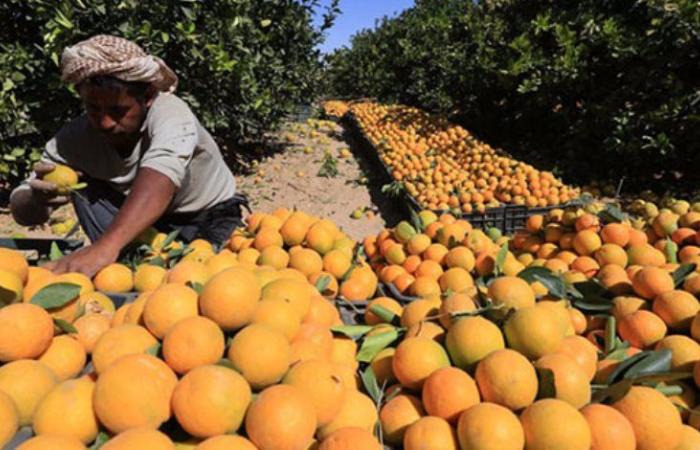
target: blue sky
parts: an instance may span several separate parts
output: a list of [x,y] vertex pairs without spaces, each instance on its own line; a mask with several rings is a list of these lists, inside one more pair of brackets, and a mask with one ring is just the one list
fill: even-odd
[[[391,16],[413,5],[414,0],[340,0],[340,8],[343,12],[337,19],[333,28],[327,31],[327,38],[325,43],[321,47],[322,52],[326,53],[344,45],[348,44],[351,36],[358,31],[364,28],[371,28],[375,25],[375,20],[387,15]],[[321,0],[321,4],[325,6],[331,1],[329,0]]]

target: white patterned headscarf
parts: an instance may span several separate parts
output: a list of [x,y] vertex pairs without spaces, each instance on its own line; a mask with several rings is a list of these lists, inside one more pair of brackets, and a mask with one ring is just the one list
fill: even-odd
[[64,82],[78,84],[91,77],[102,75],[111,76],[120,80],[130,82],[143,82],[150,83],[160,91],[173,92],[177,86],[178,78],[162,59],[148,54],[137,44],[124,38],[108,35],[97,35],[65,49],[61,57],[61,78]]

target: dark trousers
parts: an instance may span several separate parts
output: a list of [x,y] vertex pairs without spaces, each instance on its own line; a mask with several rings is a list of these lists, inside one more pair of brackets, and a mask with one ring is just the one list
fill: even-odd
[[[241,205],[249,210],[247,199],[243,196],[238,194],[230,199],[215,205],[211,208],[193,213],[173,214],[167,214],[161,217],[153,226],[159,231],[166,233],[179,230],[177,239],[186,242],[199,238],[209,241],[217,247],[227,240],[235,229],[242,224],[242,216]],[[87,187],[73,193],[72,200],[80,225],[92,243],[100,238],[107,228],[111,224],[125,200],[125,196],[111,188],[107,183],[96,180],[89,180]]]

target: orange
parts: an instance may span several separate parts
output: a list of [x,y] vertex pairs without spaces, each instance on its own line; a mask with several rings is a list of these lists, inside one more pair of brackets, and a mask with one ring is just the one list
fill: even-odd
[[504,348],[505,344],[503,336],[499,328],[492,322],[479,316],[461,318],[453,323],[447,333],[445,340],[445,346],[454,365],[464,370],[469,370],[477,363],[493,351]]
[[292,363],[314,359],[330,360],[332,355],[333,343],[333,336],[330,330],[326,327],[311,323],[303,323],[297,334],[291,342],[292,358]]
[[595,375],[597,369],[598,355],[597,348],[589,341],[585,338],[580,336],[569,336],[564,338],[556,349],[554,353],[562,354],[570,357],[584,372],[590,381]]
[[33,422],[34,432],[38,435],[48,435],[63,436],[76,439],[87,445],[94,440],[98,433],[98,424],[93,411],[93,403],[92,399],[95,383],[87,377],[65,381],[59,384],[48,393],[38,405]]
[[437,314],[438,312],[436,305],[432,302],[426,299],[418,299],[420,300],[415,300],[407,304],[403,309],[400,321],[403,327],[410,327],[415,324]]
[[[203,365],[195,368],[189,372],[179,381],[172,394],[172,408],[178,422],[188,434],[200,438],[205,438],[237,431],[242,424],[246,410],[251,400],[251,389],[245,379],[234,370],[222,366],[212,365]],[[222,397],[227,400],[222,402]]]
[[215,322],[204,317],[196,316],[180,320],[167,331],[162,342],[162,352],[164,361],[178,374],[184,374],[197,367],[217,363],[224,353],[225,343],[224,334]]
[[444,419],[455,425],[460,415],[466,409],[480,402],[479,392],[475,381],[463,370],[453,367],[446,367],[434,371],[425,381],[422,391],[422,402],[428,414]]
[[86,450],[87,447],[78,440],[62,436],[46,435],[34,437],[26,441],[17,447],[17,450],[44,450],[48,449],[55,450]]
[[76,377],[82,370],[86,362],[87,356],[84,348],[78,340],[68,334],[54,337],[49,348],[37,359],[41,362],[45,364],[52,369],[59,379],[61,381]]
[[479,362],[476,369],[475,378],[484,401],[498,404],[515,411],[527,407],[534,401],[537,394],[538,384],[537,376],[533,366],[522,354],[510,349],[500,349],[491,353]]
[[196,291],[184,285],[173,283],[168,283],[158,288],[152,292],[146,301],[143,311],[143,319],[146,326],[151,333],[158,338],[162,340],[168,330],[179,321],[185,318],[198,315],[198,295]]
[[318,450],[381,450],[382,447],[374,436],[371,431],[356,427],[347,427],[338,430],[327,436],[318,446]]
[[106,450],[127,450],[140,448],[152,450],[170,450],[175,448],[171,440],[162,432],[144,427],[131,429],[119,434],[111,439],[100,448]]
[[23,284],[27,282],[30,269],[27,261],[21,252],[7,248],[0,248],[0,270],[10,271],[16,274],[20,279]]
[[660,340],[655,347],[656,350],[667,349],[672,351],[671,371],[686,372],[692,371],[697,361],[700,361],[700,345],[693,339],[689,337],[681,335],[669,335]]
[[462,246],[457,246],[450,250],[445,257],[444,261],[449,268],[455,267],[459,267],[471,272],[475,266],[475,258],[473,252],[469,248]]
[[122,293],[131,291],[134,286],[134,281],[132,271],[125,265],[118,263],[114,263],[108,265],[100,270],[95,276],[93,282],[96,290],[107,292],[113,292]]
[[591,255],[603,245],[600,236],[592,229],[586,229],[581,231],[577,232],[573,240],[573,247],[580,256],[587,256]]
[[205,264],[210,278],[224,270],[231,268],[238,264],[237,255],[228,249],[223,249],[222,251],[208,259]]
[[83,347],[87,354],[91,354],[95,346],[97,341],[111,326],[111,322],[109,317],[103,314],[95,313],[88,313],[78,318],[72,325],[78,330],[76,337],[78,341]]
[[352,265],[351,257],[341,250],[331,250],[324,255],[323,260],[323,270],[329,273],[337,279],[342,279],[344,276],[350,269]]
[[301,325],[301,321],[296,310],[289,300],[276,300],[263,300],[259,302],[250,324],[258,324],[265,325],[282,333],[290,340],[296,335]]
[[54,387],[58,382],[58,378],[49,367],[38,361],[24,359],[11,362],[0,367],[0,390],[9,396],[17,407],[19,418],[19,426],[31,425],[37,406],[41,401]]
[[284,384],[293,386],[308,399],[313,403],[317,416],[317,423],[320,427],[331,422],[342,406],[346,392],[346,388],[337,374],[332,363],[320,360],[309,360],[300,362],[292,366],[282,380]]
[[365,323],[368,325],[376,325],[385,322],[377,316],[371,309],[374,306],[380,306],[401,317],[404,308],[394,299],[387,297],[379,297],[372,300],[368,303],[366,311],[364,315]]
[[450,365],[449,359],[445,351],[442,346],[431,339],[423,337],[411,337],[403,340],[398,346],[392,360],[392,369],[398,381],[405,387],[411,389],[420,389],[427,378],[431,374],[436,370]]
[[357,348],[357,344],[353,339],[343,336],[334,336],[331,356],[330,361],[335,364],[344,365],[357,369],[358,365],[358,361],[356,360]]
[[404,434],[403,445],[404,450],[421,450],[425,448],[431,448],[445,450],[458,450],[458,445],[455,432],[447,421],[441,418],[428,416],[420,419],[409,426]]
[[529,284],[524,280],[520,278],[512,276],[504,276],[496,279],[488,286],[488,295],[492,300],[495,305],[499,308],[497,312],[500,317],[504,317],[507,312],[513,309],[516,310],[523,307],[532,306],[535,304],[535,295]]
[[440,288],[444,292],[463,292],[474,286],[474,282],[469,272],[463,268],[457,267],[449,269],[442,274],[439,279]]
[[654,300],[652,306],[652,311],[658,315],[666,324],[670,329],[678,331],[688,331],[693,319],[700,310],[700,303],[693,294],[680,290],[672,290],[659,294]]
[[268,246],[260,252],[259,260],[257,261],[259,265],[269,266],[279,270],[287,267],[290,258],[288,253],[280,247],[276,246]]
[[0,305],[5,305],[21,301],[23,296],[23,286],[21,278],[15,272],[11,272],[6,270],[0,269]]
[[404,435],[408,427],[426,414],[419,399],[411,395],[405,394],[398,394],[382,406],[379,413],[379,418],[385,442],[391,445],[400,445],[403,441]]
[[642,244],[631,244],[627,249],[629,265],[654,266],[662,266],[665,262],[665,257],[663,253],[647,243]]
[[641,297],[650,300],[659,295],[674,289],[674,284],[673,279],[669,273],[663,269],[655,267],[644,267],[636,273],[632,279],[634,291]]
[[199,307],[202,315],[211,319],[226,332],[237,330],[250,322],[254,313],[261,295],[261,289],[254,274],[248,270],[232,268],[222,271],[207,282],[199,298]]
[[129,306],[127,311],[124,313],[123,323],[134,324],[144,326],[143,315],[143,311],[145,307],[147,299],[149,298],[153,291],[148,291],[140,294],[137,297]]
[[551,308],[538,305],[532,307],[520,308],[506,322],[504,330],[509,347],[521,353],[531,359],[536,359],[554,351],[563,339],[565,335],[566,327],[572,325],[557,319],[557,312]]
[[422,321],[413,325],[406,330],[404,337],[425,337],[433,340],[442,344],[445,334],[445,330],[439,325],[433,322]]
[[290,267],[303,273],[307,277],[308,277],[323,270],[323,261],[321,255],[312,249],[302,248],[290,254],[289,268]]
[[311,304],[307,313],[303,319],[303,323],[310,323],[330,327],[342,323],[339,313],[333,302],[321,296],[316,295],[311,298]]
[[525,439],[523,429],[515,414],[503,406],[492,403],[485,402],[473,406],[465,411],[460,417],[457,428],[457,436],[462,449],[487,450],[495,449],[512,450],[524,449]]
[[623,247],[627,246],[630,239],[630,234],[627,226],[619,223],[611,223],[604,226],[601,230],[600,235],[603,242],[607,244],[614,244]]
[[5,448],[5,446],[15,435],[19,427],[19,412],[12,398],[0,390],[0,448]]
[[101,424],[114,433],[118,433],[134,428],[145,427],[156,429],[170,418],[171,412],[170,400],[178,378],[163,361],[146,354],[134,354],[122,357],[109,366],[97,379],[93,396],[95,413]]
[[[291,347],[285,336],[278,331],[262,325],[249,325],[236,334],[230,344],[227,355],[232,364],[243,376],[254,389],[258,390],[279,382],[288,370],[292,358]],[[265,352],[260,352],[260,348],[265,348]]]
[[80,295],[77,302],[78,304],[78,310],[75,319],[77,319],[80,315],[90,313],[99,313],[109,315],[113,314],[115,311],[115,306],[111,298],[103,293],[94,291]]
[[51,316],[42,308],[33,304],[25,303],[19,303],[0,308],[0,362],[7,362],[27,358],[35,358],[41,355],[50,345],[54,334],[54,325]]
[[395,348],[391,347],[387,347],[376,354],[372,360],[370,365],[380,386],[384,384],[389,385],[397,381],[393,371],[392,365],[393,363],[393,357],[395,353]]
[[241,436],[233,435],[223,435],[219,436],[213,437],[201,442],[196,448],[196,450],[257,450],[257,448],[247,439]]
[[618,323],[618,332],[621,338],[629,342],[632,346],[644,349],[655,344],[663,338],[666,334],[667,328],[662,319],[652,312],[643,310],[638,310],[622,317]]
[[372,433],[378,418],[376,406],[372,400],[366,395],[353,389],[347,389],[343,402],[340,409],[332,421],[325,425],[319,427],[318,432],[318,438],[323,439],[338,430],[348,427],[360,428]]
[[[589,450],[591,443],[591,433],[588,423],[581,413],[569,404],[561,400],[549,398],[537,401],[525,409],[520,417],[525,434],[526,448],[556,450]],[[554,420],[563,426],[552,426]]]
[[590,402],[591,392],[588,376],[583,370],[573,359],[566,355],[553,353],[543,356],[535,362],[536,369],[548,369],[553,372],[556,398],[565,401],[578,409]]
[[257,232],[253,241],[253,246],[256,250],[261,251],[270,246],[283,247],[283,239],[279,231],[271,227],[261,227]]
[[318,222],[311,226],[306,235],[306,246],[321,255],[325,255],[333,249],[334,241],[334,231],[328,227],[322,222]]
[[115,312],[110,322],[111,326],[113,327],[124,324],[126,315],[130,308],[131,304],[126,303],[118,308]]
[[636,439],[632,426],[625,416],[615,409],[607,405],[599,404],[591,404],[584,407],[581,411],[588,423],[591,431],[591,450],[635,450],[636,446]]
[[612,405],[617,410],[623,414],[631,424],[636,438],[637,449],[643,450],[662,449],[673,449],[681,442],[683,431],[681,417],[673,403],[661,393],[655,389],[643,386],[633,386],[623,398]]
[[[268,300],[285,302],[290,304],[300,321],[304,318],[310,309],[311,299],[317,294],[313,286],[304,280],[299,280],[287,278],[282,278],[269,283],[262,289],[262,300],[266,301]],[[255,315],[255,310],[250,318]]]
[[262,391],[249,407],[245,420],[246,433],[255,446],[262,449],[305,448],[311,443],[317,426],[315,409],[312,402],[298,389],[292,386],[284,384],[269,387]]
[[[202,262],[191,260],[183,260],[179,262],[168,272],[166,282],[173,284],[183,284],[181,285],[194,284],[205,285],[210,276],[209,270],[207,268]],[[154,291],[157,291],[159,287],[155,287]]]
[[98,374],[102,373],[113,363],[122,356],[143,353],[158,342],[146,329],[137,325],[125,324],[110,329],[103,334],[96,343],[92,353],[92,363],[95,370]]
[[604,244],[594,254],[596,261],[602,266],[609,264],[614,264],[622,267],[626,267],[628,261],[628,257],[623,247],[615,244]]
[[420,255],[431,245],[431,241],[430,237],[423,233],[419,233],[411,237],[406,244],[406,248],[409,254],[414,255]]

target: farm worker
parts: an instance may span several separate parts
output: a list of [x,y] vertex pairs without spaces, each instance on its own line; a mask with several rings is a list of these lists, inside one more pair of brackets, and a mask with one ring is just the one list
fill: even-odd
[[[37,225],[47,221],[53,207],[72,201],[81,226],[92,243],[50,265],[55,272],[82,272],[90,277],[103,267],[116,261],[124,248],[151,226],[161,231],[181,230],[177,239],[187,241],[200,237],[220,245],[240,222],[243,197],[236,195],[235,177],[225,163],[218,146],[184,101],[173,94],[179,78],[160,58],[148,54],[134,42],[114,36],[98,35],[64,49],[60,63],[62,81],[73,84],[84,105],[85,113],[66,124],[46,145],[41,161],[35,165],[32,177],[11,193],[11,211],[16,221],[23,225]],[[67,193],[57,185],[40,179],[55,168],[55,164],[66,165],[76,170],[87,184],[84,189]]]

